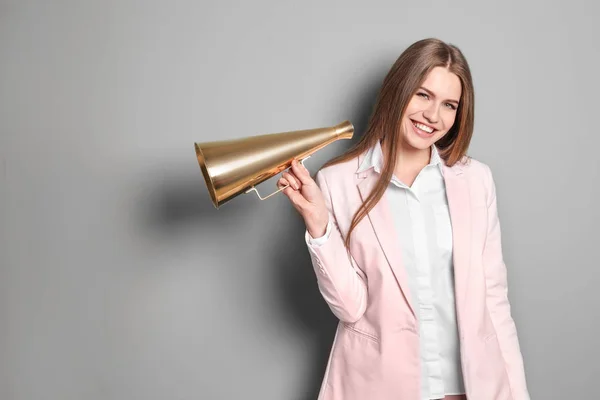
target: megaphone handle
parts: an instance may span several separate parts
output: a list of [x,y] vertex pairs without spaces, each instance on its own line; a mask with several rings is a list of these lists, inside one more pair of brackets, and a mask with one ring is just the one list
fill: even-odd
[[[289,183],[288,185],[282,187],[278,190],[263,198],[258,191],[254,186],[249,189],[244,193],[247,194],[253,191],[256,192],[256,193],[260,200],[265,200],[280,192],[286,188],[289,187]],[[299,161],[304,165],[304,161],[311,157],[310,156],[310,155],[305,158]]]

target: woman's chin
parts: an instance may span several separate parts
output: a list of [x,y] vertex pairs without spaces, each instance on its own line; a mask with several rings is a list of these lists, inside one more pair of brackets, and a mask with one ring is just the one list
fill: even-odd
[[406,141],[409,146],[415,149],[421,150],[425,150],[430,148],[434,143],[435,141],[433,137],[429,138],[423,138],[419,136],[411,134],[412,135],[409,135]]

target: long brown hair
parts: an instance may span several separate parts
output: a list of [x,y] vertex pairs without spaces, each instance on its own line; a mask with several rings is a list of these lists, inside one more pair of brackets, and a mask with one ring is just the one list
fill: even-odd
[[357,225],[377,203],[382,197],[392,177],[401,139],[402,119],[409,102],[431,70],[436,67],[445,67],[460,78],[462,89],[456,120],[451,129],[436,143],[440,156],[448,166],[468,158],[466,154],[471,140],[474,124],[474,90],[469,66],[462,52],[455,46],[434,38],[429,38],[415,42],[400,55],[384,79],[365,133],[353,147],[343,154],[325,163],[322,168],[347,161],[358,156],[373,146],[379,141],[388,142],[383,169],[375,187],[356,212],[345,239],[345,245],[349,247],[350,235]]

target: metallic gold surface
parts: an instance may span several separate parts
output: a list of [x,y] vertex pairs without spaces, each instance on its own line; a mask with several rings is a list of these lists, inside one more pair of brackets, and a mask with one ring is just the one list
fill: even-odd
[[349,121],[345,121],[340,124],[332,127],[303,130],[261,135],[231,140],[199,143],[195,143],[196,155],[213,204],[217,209],[223,204],[240,194],[251,191],[253,187],[285,170],[291,166],[292,159],[302,160],[331,143],[340,139],[351,139],[354,132],[354,127]]
[[[286,188],[290,186],[289,183],[288,184],[281,187],[276,191],[266,196],[267,197],[262,197],[258,191],[254,186],[244,192],[246,194],[250,193],[251,192],[255,192],[260,200],[263,201],[282,191]],[[304,167],[304,161],[309,158],[311,156],[307,156],[306,158],[300,160],[300,161]]]

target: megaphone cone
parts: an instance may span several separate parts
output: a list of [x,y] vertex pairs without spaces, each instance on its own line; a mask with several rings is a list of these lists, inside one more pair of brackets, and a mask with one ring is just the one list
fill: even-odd
[[[217,208],[240,194],[252,191],[256,191],[255,186],[290,167],[293,159],[304,160],[315,152],[331,143],[340,139],[351,139],[354,132],[354,127],[348,120],[340,124],[332,127],[303,130],[261,135],[239,139],[199,143],[195,143],[196,155],[210,195],[213,205]],[[257,194],[263,200],[282,190],[283,188],[264,198]]]

